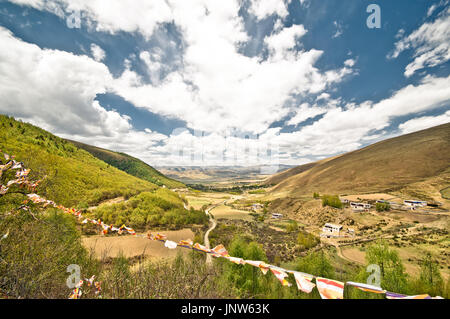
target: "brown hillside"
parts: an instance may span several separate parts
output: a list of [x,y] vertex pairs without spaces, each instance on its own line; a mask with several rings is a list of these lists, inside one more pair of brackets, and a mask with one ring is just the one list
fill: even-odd
[[[448,183],[450,172],[450,123],[382,141],[358,150],[344,154],[340,156],[297,167],[276,175],[266,180],[266,184],[278,184],[273,188],[272,193],[287,193],[291,196],[306,194],[316,191],[321,193],[328,192],[338,193],[353,192],[397,191],[411,184],[423,182],[433,177],[440,176],[444,184]],[[446,185],[434,185],[438,188]]]

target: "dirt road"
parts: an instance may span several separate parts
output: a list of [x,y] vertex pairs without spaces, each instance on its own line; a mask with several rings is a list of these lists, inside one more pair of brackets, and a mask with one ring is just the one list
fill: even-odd
[[[209,234],[212,230],[214,230],[217,225],[217,223],[216,221],[210,213],[210,209],[211,210],[221,204],[215,204],[208,208],[205,212],[209,217],[211,223],[212,223],[210,228],[207,231],[204,236],[204,243],[207,248],[210,249]],[[211,265],[212,263],[212,258],[211,254],[207,254],[206,257],[206,264]],[[225,203],[226,203],[226,201],[222,202]]]

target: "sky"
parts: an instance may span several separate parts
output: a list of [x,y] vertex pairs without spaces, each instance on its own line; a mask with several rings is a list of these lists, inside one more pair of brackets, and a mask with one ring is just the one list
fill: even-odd
[[0,0],[0,112],[41,127],[59,136],[136,156],[153,166],[268,165],[298,165],[355,150],[378,141],[450,122],[450,0],[359,0],[188,0]]

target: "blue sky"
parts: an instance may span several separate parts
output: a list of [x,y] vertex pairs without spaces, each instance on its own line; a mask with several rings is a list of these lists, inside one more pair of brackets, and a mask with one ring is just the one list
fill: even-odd
[[[426,1],[278,0],[212,1],[200,0],[185,2],[166,0],[141,1],[63,0],[12,0],[0,2],[0,34],[2,45],[0,56],[0,112],[40,126],[60,136],[131,154],[153,165],[214,165],[299,164],[350,151],[383,139],[450,122],[450,84],[450,9],[448,0]],[[373,3],[380,7],[381,28],[367,27],[367,6]],[[81,18],[74,28],[67,20],[75,15]]]

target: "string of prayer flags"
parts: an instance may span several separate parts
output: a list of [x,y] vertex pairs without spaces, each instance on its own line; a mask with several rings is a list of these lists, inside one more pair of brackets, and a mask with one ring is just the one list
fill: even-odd
[[433,298],[428,295],[429,294],[416,295],[410,296],[402,294],[395,293],[386,291],[386,298],[389,299],[436,299],[440,299],[438,298]]
[[177,243],[169,240],[166,240],[165,243],[165,247],[169,248],[170,249],[176,249],[177,247]]
[[205,253],[210,253],[211,251],[211,250],[204,246],[198,243],[196,243],[193,245],[193,249],[200,251],[207,252]]
[[317,288],[322,299],[343,299],[344,287],[344,283],[343,283],[339,281],[327,279],[325,278],[318,277],[317,276],[316,281]]
[[367,284],[352,282],[346,282],[346,286],[347,285],[353,286],[363,291],[368,292],[376,293],[381,294],[386,293],[386,291],[379,287]]
[[312,281],[314,277],[313,276],[297,272],[293,272],[296,282],[298,289],[299,290],[306,293],[311,293],[311,292],[316,285],[312,282]]
[[226,257],[226,259],[227,259],[233,263],[238,264],[243,264],[241,265],[245,264],[245,261],[241,258],[229,256],[230,257]]

